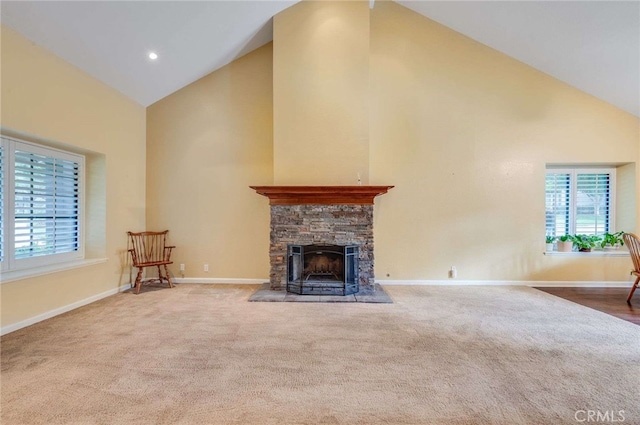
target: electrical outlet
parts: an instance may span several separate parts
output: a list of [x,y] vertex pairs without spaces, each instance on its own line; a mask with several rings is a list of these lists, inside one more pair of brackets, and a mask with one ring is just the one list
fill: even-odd
[[209,272],[209,266],[208,264],[204,264],[204,272]]
[[456,277],[457,279],[457,270],[455,266],[451,266],[451,268],[449,272],[449,278],[455,279]]
[[185,271],[185,264],[181,263],[180,266],[180,271]]

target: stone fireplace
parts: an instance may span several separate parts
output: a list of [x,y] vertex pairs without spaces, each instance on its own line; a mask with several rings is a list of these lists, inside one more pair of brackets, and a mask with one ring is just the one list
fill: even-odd
[[270,286],[272,290],[285,290],[303,295],[347,295],[355,293],[368,294],[374,291],[373,199],[394,186],[251,186],[260,194],[270,198]]

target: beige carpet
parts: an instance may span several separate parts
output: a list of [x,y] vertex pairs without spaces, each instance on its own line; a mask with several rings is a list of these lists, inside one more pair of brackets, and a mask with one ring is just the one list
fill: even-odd
[[251,303],[246,301],[258,285],[205,285],[181,284],[172,289],[144,288],[139,296],[123,293],[2,337],[1,424],[509,424],[576,424],[576,411],[599,410],[602,414],[623,411],[624,423],[640,424],[640,327],[527,287],[386,287],[395,304],[325,303]]

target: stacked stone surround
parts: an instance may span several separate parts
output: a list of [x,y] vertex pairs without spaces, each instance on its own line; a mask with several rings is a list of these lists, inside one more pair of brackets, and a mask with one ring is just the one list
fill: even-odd
[[286,290],[287,270],[287,248],[289,244],[304,245],[318,244],[351,245],[357,245],[359,249],[359,293],[372,293],[374,289],[374,261],[373,252],[374,248],[373,231],[373,204],[361,204],[357,205],[271,205],[270,262],[271,267],[270,276],[270,285],[272,290]]

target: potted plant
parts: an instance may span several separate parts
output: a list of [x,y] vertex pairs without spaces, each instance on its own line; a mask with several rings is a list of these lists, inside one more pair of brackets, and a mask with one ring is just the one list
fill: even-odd
[[546,235],[546,251],[548,252],[552,252],[553,250],[554,243],[556,238],[553,236]]
[[600,245],[605,251],[610,251],[619,249],[619,247],[624,245],[624,241],[622,235],[625,233],[622,231],[614,233],[605,233],[602,238]]
[[575,235],[573,238],[573,242],[577,247],[580,252],[591,252],[591,251],[601,239],[600,236],[594,235]]
[[573,248],[573,239],[571,235],[563,235],[563,236],[558,237],[557,248],[559,252],[571,252]]

